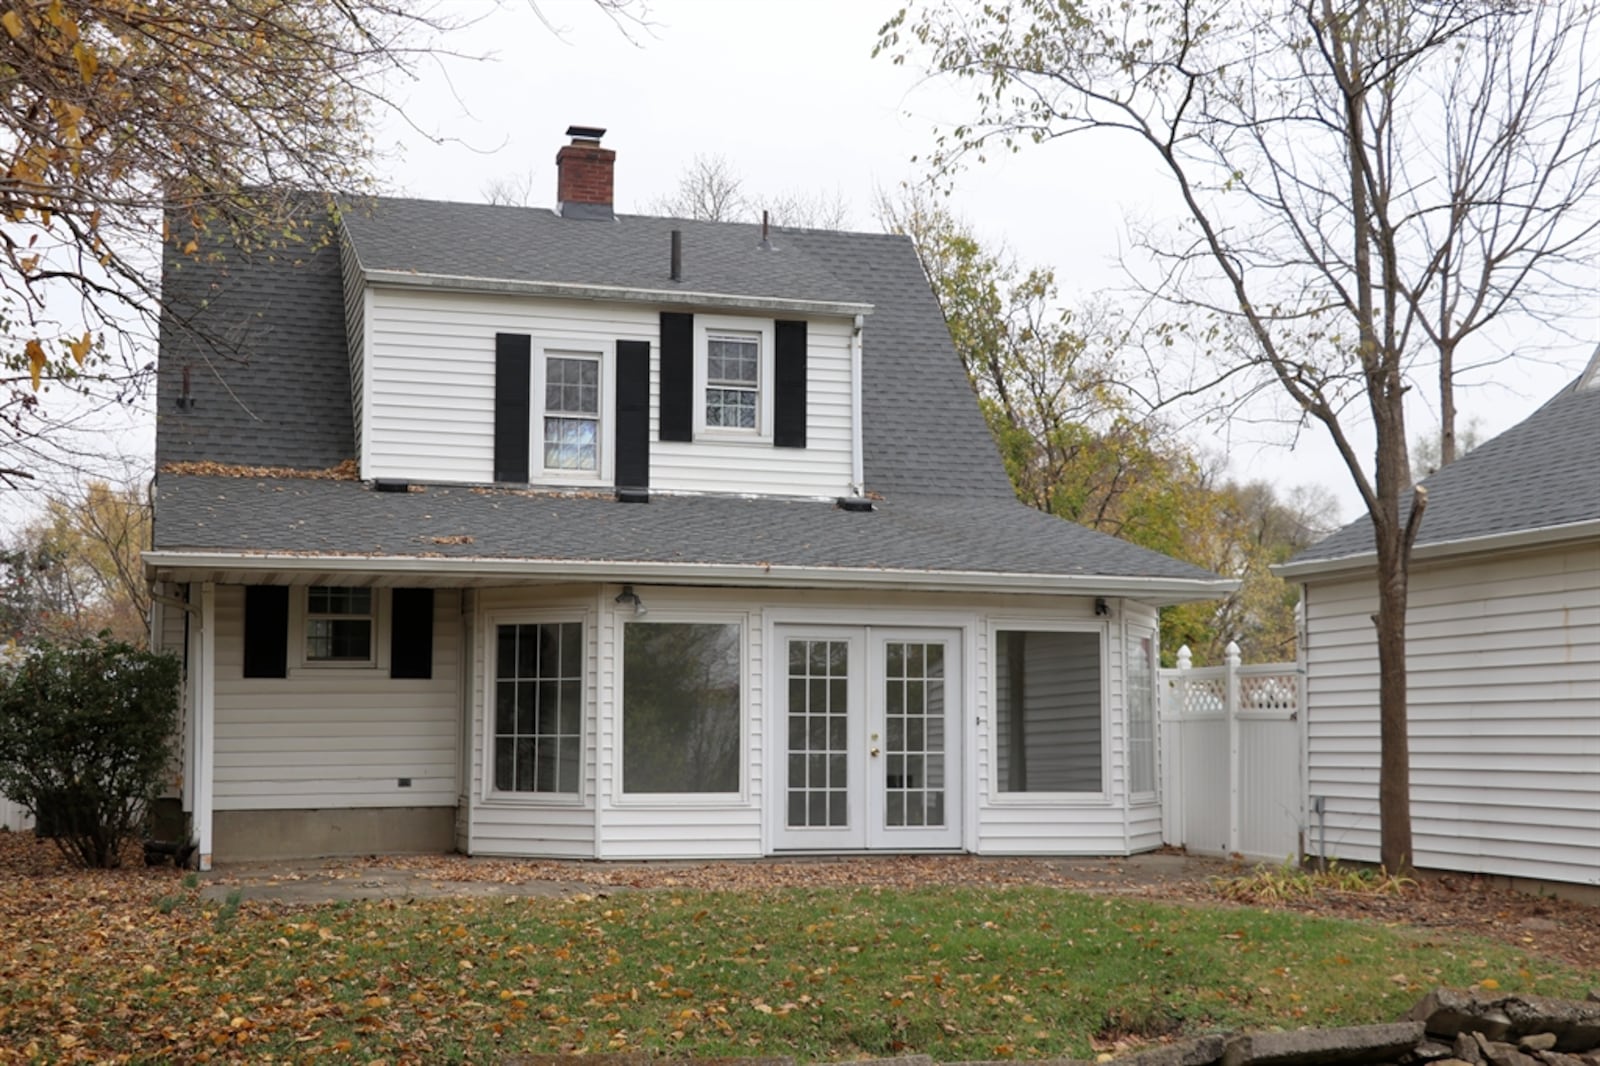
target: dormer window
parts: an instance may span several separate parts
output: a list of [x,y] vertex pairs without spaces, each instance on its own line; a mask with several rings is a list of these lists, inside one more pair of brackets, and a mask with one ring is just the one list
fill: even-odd
[[686,401],[693,397],[693,427],[693,439],[718,437],[752,443],[771,442],[773,427],[774,322],[770,319],[738,316],[693,315],[694,392],[682,397]]
[[545,392],[543,442],[543,466],[548,471],[576,471],[595,472],[599,470],[599,429],[601,360],[598,353],[559,352],[547,352],[545,362]]
[[757,430],[760,392],[761,336],[754,333],[708,332],[705,407],[706,426],[713,428]]

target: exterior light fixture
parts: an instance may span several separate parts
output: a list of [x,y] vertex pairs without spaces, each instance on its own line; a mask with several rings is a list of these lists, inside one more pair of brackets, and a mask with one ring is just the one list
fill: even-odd
[[641,598],[636,593],[632,584],[625,586],[622,592],[616,596],[614,602],[620,606],[632,606],[635,617],[642,617],[647,614],[647,609]]

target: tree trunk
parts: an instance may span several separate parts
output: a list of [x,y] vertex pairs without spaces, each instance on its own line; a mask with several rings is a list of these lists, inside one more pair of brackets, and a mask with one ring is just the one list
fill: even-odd
[[1379,719],[1380,749],[1379,780],[1380,860],[1390,873],[1403,874],[1412,870],[1413,856],[1410,803],[1406,641],[1409,542],[1418,503],[1413,501],[1413,521],[1401,522],[1400,508],[1401,489],[1410,482],[1403,418],[1403,391],[1397,370],[1374,409],[1377,441],[1376,504],[1372,513],[1377,558],[1378,610],[1374,617],[1379,667]]
[[1440,445],[1439,454],[1439,465],[1441,469],[1453,462],[1456,457],[1456,434],[1455,430],[1456,412],[1453,384],[1453,357],[1454,341],[1439,344]]

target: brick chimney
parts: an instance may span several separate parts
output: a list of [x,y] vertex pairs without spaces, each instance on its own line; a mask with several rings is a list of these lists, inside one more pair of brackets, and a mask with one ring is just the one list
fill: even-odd
[[556,157],[558,176],[558,213],[565,218],[610,220],[614,218],[613,176],[616,152],[599,146],[606,129],[571,125],[566,132],[572,139],[571,143],[560,148]]

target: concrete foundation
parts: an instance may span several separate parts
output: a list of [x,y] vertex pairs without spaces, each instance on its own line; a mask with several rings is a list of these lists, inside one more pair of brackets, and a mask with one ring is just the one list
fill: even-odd
[[233,862],[378,854],[443,853],[455,850],[455,807],[417,807],[413,808],[384,808],[215,811],[213,862]]

